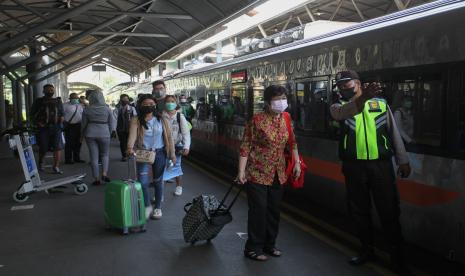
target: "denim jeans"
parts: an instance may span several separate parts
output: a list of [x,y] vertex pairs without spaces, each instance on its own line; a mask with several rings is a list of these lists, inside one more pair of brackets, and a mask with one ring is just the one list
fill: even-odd
[[160,209],[163,195],[164,185],[163,180],[163,176],[166,164],[166,153],[163,147],[162,149],[157,149],[156,152],[155,162],[153,164],[141,163],[137,163],[138,180],[141,182],[143,191],[145,206],[147,207],[151,205],[151,201],[150,197],[149,186],[152,181],[149,174],[151,167],[153,176],[153,181],[155,188],[155,209]]

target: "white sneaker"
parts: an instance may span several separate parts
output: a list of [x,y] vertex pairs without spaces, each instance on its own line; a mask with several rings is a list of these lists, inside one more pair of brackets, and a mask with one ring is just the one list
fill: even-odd
[[177,186],[175,190],[174,195],[179,196],[183,195],[182,194],[182,186]]
[[145,208],[145,214],[147,220],[149,218],[151,214],[153,209],[152,206],[149,206]]
[[151,218],[154,219],[161,219],[162,215],[162,210],[160,209],[154,209],[152,215],[151,213]]

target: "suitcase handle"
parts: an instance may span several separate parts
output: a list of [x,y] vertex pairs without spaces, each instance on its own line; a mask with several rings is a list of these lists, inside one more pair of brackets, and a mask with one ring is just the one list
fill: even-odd
[[128,180],[132,180],[131,175],[131,161],[132,159],[134,174],[134,181],[137,181],[137,165],[135,155],[131,154],[128,159],[127,166],[128,164]]
[[[216,215],[218,213],[222,206],[227,206],[224,204],[226,200],[231,192],[233,188],[238,183],[237,181],[233,181],[230,187],[225,195],[222,200],[217,209],[213,214],[214,215]],[[235,203],[237,199],[242,191],[245,184],[241,184],[239,189],[238,191],[231,202],[228,206],[226,210],[228,213],[232,207]]]

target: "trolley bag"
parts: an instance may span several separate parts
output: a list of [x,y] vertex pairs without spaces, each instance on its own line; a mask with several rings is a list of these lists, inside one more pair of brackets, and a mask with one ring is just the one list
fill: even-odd
[[198,241],[206,240],[209,241],[215,238],[225,225],[232,221],[232,216],[230,210],[237,199],[244,185],[241,185],[239,190],[234,197],[231,203],[227,207],[224,203],[234,187],[234,183],[233,183],[220,203],[214,195],[201,195],[194,198],[191,203],[187,203],[184,207],[186,214],[184,217],[182,222],[183,232],[185,242],[194,244]]
[[145,206],[141,183],[131,179],[130,176],[130,165],[131,159],[134,164],[134,170],[136,173],[136,163],[135,158],[132,157],[128,159],[128,180],[115,180],[106,185],[105,190],[105,221],[107,229],[116,229],[121,230],[124,235],[128,234],[131,229],[139,228],[140,232],[145,232],[146,228]]

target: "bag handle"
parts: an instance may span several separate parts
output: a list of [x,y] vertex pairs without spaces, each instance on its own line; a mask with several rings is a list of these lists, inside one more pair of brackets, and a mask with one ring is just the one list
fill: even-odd
[[131,154],[128,159],[127,166],[128,164],[128,179],[131,180],[131,172],[130,174],[131,168],[130,167],[131,160],[133,161],[134,177],[134,181],[137,181],[137,168],[136,159],[134,154]]
[[[224,204],[226,200],[231,192],[236,183],[238,182],[234,181],[223,198],[221,202],[218,207],[213,214],[214,215],[216,215],[218,213],[222,206],[226,206]],[[228,213],[232,207],[235,203],[239,196],[245,184],[241,184],[239,189],[238,191],[231,202],[226,210]]]
[[190,203],[185,204],[184,209],[185,212],[187,213],[188,212],[190,208],[187,208],[193,204],[189,202]]
[[292,129],[290,121],[290,117],[289,113],[285,112],[284,113],[284,117],[286,124],[287,129],[289,138],[288,137],[288,142],[290,149],[288,150],[292,151],[293,144],[295,143],[294,138],[292,134]]

